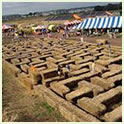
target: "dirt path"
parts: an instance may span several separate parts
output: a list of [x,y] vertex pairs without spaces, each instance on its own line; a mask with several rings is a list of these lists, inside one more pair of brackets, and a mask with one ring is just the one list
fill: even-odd
[[[102,35],[104,36],[98,36],[90,37],[92,36],[86,37],[88,36],[83,36],[85,41],[88,42],[92,43],[96,43],[96,39],[106,39],[112,43],[112,45],[122,47],[122,37],[114,38],[116,39],[108,37],[107,35]],[[77,41],[80,41],[80,37],[82,36],[73,36],[68,39],[73,39]]]
[[35,96],[28,92],[27,91],[24,87],[20,84],[9,74],[3,68],[3,73],[2,79],[3,77],[2,94],[3,98],[2,99],[2,113],[3,111],[2,120],[5,122],[11,121],[12,123],[13,121],[20,122],[51,122],[60,121],[58,122],[66,121],[61,115],[61,114],[57,112],[50,106],[44,101],[40,101],[42,100],[37,96]]
[[98,39],[106,39],[112,43],[112,45],[117,46],[123,47],[122,46],[122,38],[115,38],[117,39],[112,38],[112,39],[108,37],[104,36],[98,36],[94,37],[85,37],[85,39],[86,41],[92,43],[97,43],[95,42],[97,38]]

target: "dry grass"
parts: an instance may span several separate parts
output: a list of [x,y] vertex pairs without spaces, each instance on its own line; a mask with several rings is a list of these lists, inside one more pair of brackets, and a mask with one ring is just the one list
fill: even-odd
[[28,18],[17,20],[10,21],[6,22],[3,22],[3,24],[9,23],[10,24],[23,25],[34,24],[39,25],[43,25],[56,24],[65,24],[63,23],[67,20],[53,21],[43,21],[48,17],[37,17],[33,18]]
[[44,101],[41,100],[38,96],[34,95],[31,93],[27,92],[27,90],[18,83],[18,81],[4,69],[3,70],[3,79],[2,84],[3,82],[2,91],[2,121],[5,122],[54,122],[58,121],[61,122],[66,121],[61,115],[61,114],[57,112],[50,106]]

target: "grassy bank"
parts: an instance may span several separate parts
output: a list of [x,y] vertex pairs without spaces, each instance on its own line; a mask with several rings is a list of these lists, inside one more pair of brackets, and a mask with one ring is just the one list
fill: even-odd
[[27,90],[22,86],[18,83],[18,81],[4,69],[2,69],[3,73],[2,71],[3,76],[2,77],[2,84],[3,82],[2,89],[2,121],[5,122],[53,122],[60,121],[58,122],[66,121],[61,115],[61,114],[57,112],[50,106],[44,101],[41,100],[38,96],[32,95],[32,93],[27,92]]

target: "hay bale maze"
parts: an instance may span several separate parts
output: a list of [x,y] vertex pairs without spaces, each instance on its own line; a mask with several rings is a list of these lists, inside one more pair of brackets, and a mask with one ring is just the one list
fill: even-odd
[[[15,76],[27,89],[34,90],[34,93],[38,95],[44,99],[47,103],[53,107],[63,115],[67,120],[75,122],[115,122],[122,121],[122,53],[121,48],[113,46],[111,48],[111,55],[109,54],[108,45],[102,45],[98,46],[94,44],[83,42],[84,43],[73,41],[73,44],[64,40],[60,42],[56,42],[52,44],[46,42],[44,44],[40,41],[34,44],[30,41],[26,42],[22,42],[7,44],[2,45],[3,59],[3,66],[14,74]],[[61,68],[61,74],[58,73],[58,64]],[[69,72],[66,67],[67,65],[71,66]]]

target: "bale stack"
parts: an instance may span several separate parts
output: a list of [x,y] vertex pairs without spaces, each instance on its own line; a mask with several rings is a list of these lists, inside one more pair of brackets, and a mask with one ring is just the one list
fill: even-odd
[[71,57],[71,60],[74,60],[76,65],[80,63],[79,62],[83,59],[82,58],[78,56],[75,56]]
[[29,77],[30,75],[32,85],[35,85],[43,83],[42,82],[42,76],[41,75],[36,68],[32,65],[31,66],[29,70]]
[[103,45],[108,44],[108,40],[106,39],[96,39],[96,43],[99,44]]
[[70,64],[70,70],[71,72],[79,70],[78,69],[78,67],[76,65],[72,64]]
[[46,58],[47,64],[48,69],[57,68],[56,61],[56,60],[51,57],[47,57],[49,58]]
[[55,48],[53,52],[52,53],[55,59],[62,59],[64,57],[62,55],[65,51],[61,48]]

